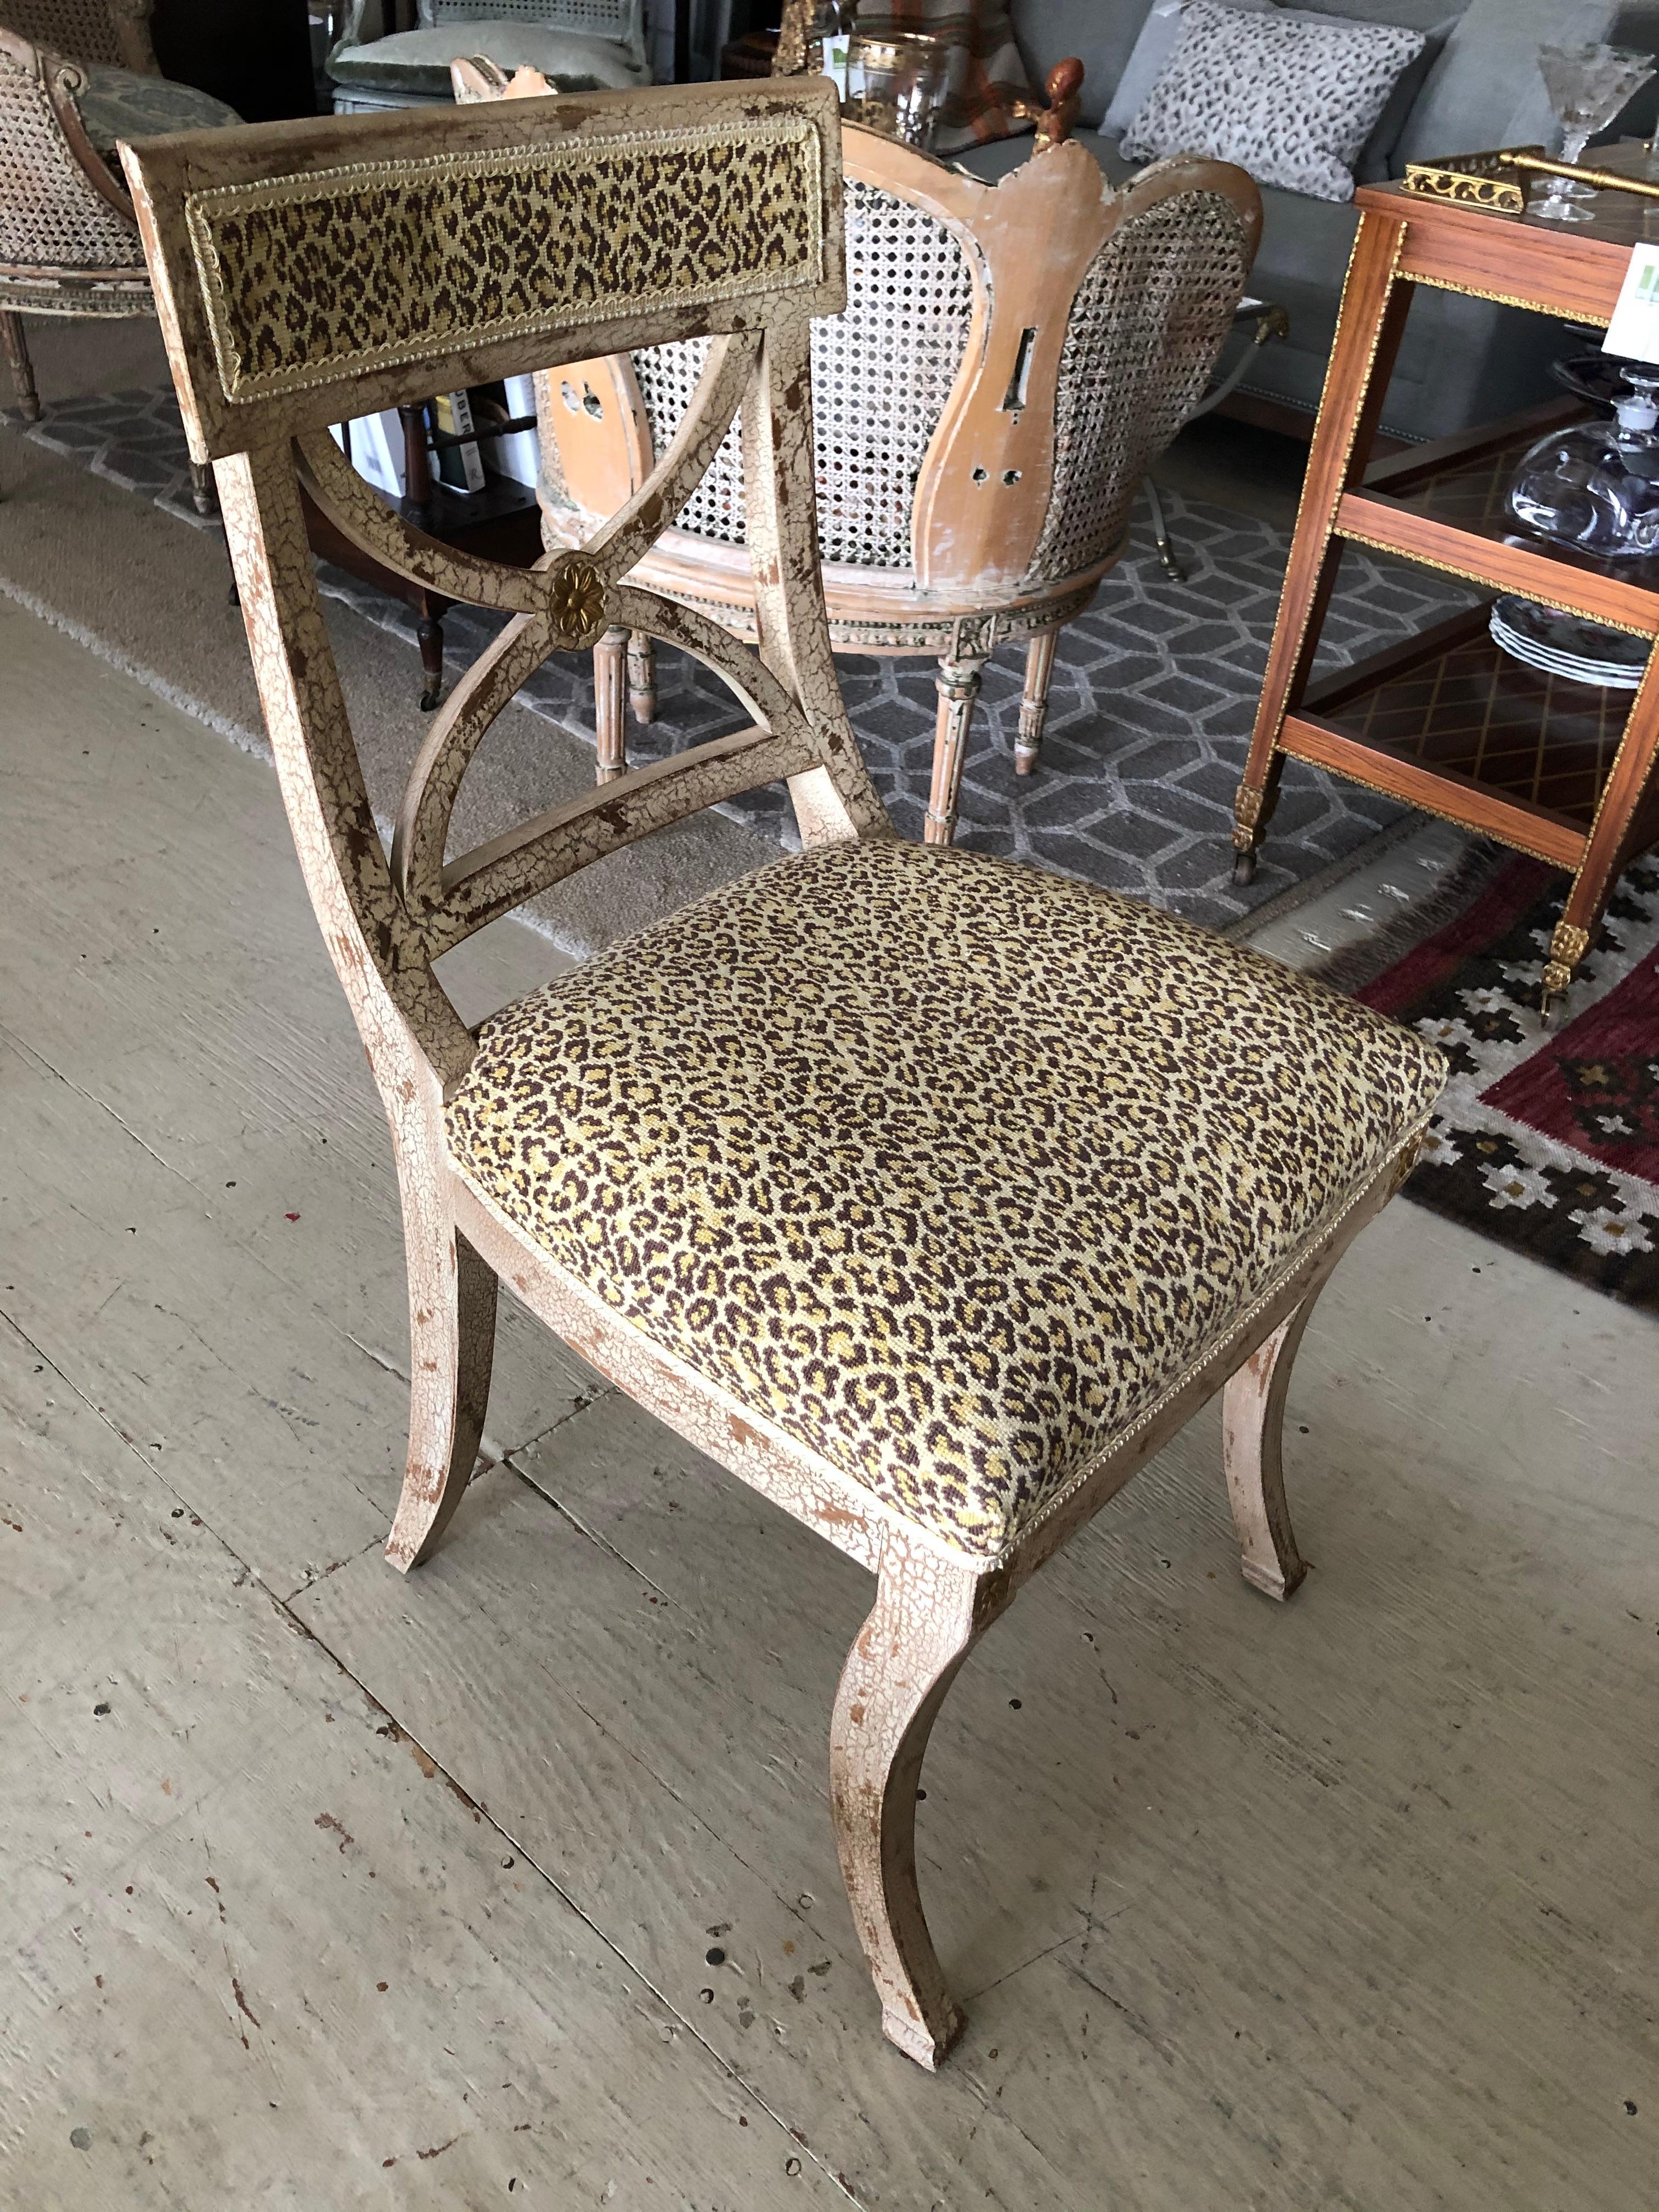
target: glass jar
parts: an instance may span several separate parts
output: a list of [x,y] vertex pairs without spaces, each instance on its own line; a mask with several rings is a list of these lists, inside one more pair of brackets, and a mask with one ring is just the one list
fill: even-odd
[[1614,422],[1598,420],[1548,434],[1529,448],[1516,470],[1509,496],[1509,511],[1517,522],[1543,538],[1605,559],[1639,558],[1659,551],[1659,368],[1650,372],[1626,369],[1623,380],[1636,388],[1616,401]]
[[854,31],[849,50],[848,95],[842,110],[847,119],[911,145],[926,148],[942,100],[950,49],[945,40],[922,34],[887,37],[866,36]]
[[829,49],[842,28],[842,12],[837,0],[816,0],[806,25],[805,75],[814,76],[830,73]]

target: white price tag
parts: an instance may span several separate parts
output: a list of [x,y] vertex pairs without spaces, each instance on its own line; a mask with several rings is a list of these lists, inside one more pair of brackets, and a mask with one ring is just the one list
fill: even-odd
[[1603,350],[1625,357],[1659,363],[1659,244],[1644,243],[1633,246],[1627,271],[1604,342]]

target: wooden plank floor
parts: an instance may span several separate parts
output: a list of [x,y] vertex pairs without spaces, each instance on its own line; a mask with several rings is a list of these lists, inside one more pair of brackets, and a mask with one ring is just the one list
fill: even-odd
[[[301,892],[270,772],[16,610],[0,603],[0,872],[7,887],[0,1045],[0,1929],[14,1963],[0,1992],[0,2204],[45,2208],[638,2206],[731,2212],[824,2202],[909,2209],[1628,2212],[1659,2200],[1659,1930],[1651,1866],[1659,1779],[1659,1522],[1653,1325],[1405,1205],[1370,1231],[1326,1297],[1304,1351],[1291,1411],[1292,1502],[1315,1573],[1282,1613],[1238,1579],[1211,1418],[1198,1422],[1020,1599],[952,1691],[927,1768],[921,1855],[942,1956],[972,2015],[958,2055],[932,2080],[884,2045],[837,1878],[823,1794],[834,1678],[870,1596],[867,1578],[619,1398],[509,1306],[482,1471],[435,1560],[404,1582],[379,1558],[403,1445],[404,1352],[396,1200],[380,1109]],[[457,986],[475,1013],[549,970],[550,950],[508,925],[468,950]]]

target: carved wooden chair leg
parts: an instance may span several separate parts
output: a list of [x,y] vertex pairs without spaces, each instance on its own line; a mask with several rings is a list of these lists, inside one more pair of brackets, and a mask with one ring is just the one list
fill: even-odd
[[1032,634],[1028,645],[1025,673],[1014,759],[1016,775],[1026,775],[1033,772],[1038,756],[1048,708],[1048,693],[1059,630],[1058,626]]
[[41,411],[21,316],[15,313],[0,311],[0,337],[10,369],[18,409],[24,420],[32,422],[39,419]]
[[915,1840],[916,1792],[931,1728],[955,1674],[977,1637],[996,1615],[1003,1578],[958,1566],[895,1530],[885,1540],[875,1606],[849,1652],[840,1681],[831,1723],[831,1802],[841,1863],[857,1931],[881,2002],[884,2032],[904,2053],[932,2070],[960,2034],[965,2019],[945,1984],[925,1920],[916,1880]]
[[1247,1582],[1281,1601],[1297,1589],[1307,1571],[1297,1547],[1284,1491],[1282,1460],[1283,1417],[1291,1371],[1301,1338],[1323,1283],[1322,1278],[1289,1317],[1229,1379],[1222,1394],[1224,1467],[1235,1524],[1242,1548],[1242,1570]]
[[630,710],[637,722],[649,726],[656,718],[657,708],[655,641],[645,632],[630,632],[628,653],[628,683]]
[[626,773],[627,763],[623,690],[629,634],[626,629],[616,628],[606,631],[593,647],[597,763],[596,779],[600,785],[615,780]]
[[1153,526],[1155,544],[1161,566],[1171,580],[1184,584],[1188,580],[1188,574],[1170,535],[1165,511],[1158,488],[1149,475],[1143,481]]
[[1284,757],[1275,750],[1267,770],[1263,786],[1258,790],[1242,781],[1235,798],[1235,824],[1232,838],[1234,852],[1232,882],[1243,887],[1253,882],[1257,872],[1261,844],[1276,805]]
[[469,1242],[438,1215],[437,1201],[424,1195],[412,1200],[405,1188],[404,1215],[410,1293],[411,1399],[408,1462],[400,1499],[386,1547],[386,1558],[404,1572],[424,1561],[437,1543],[460,1500],[475,1468],[486,1413],[495,1347],[497,1277]]
[[424,681],[419,702],[422,712],[434,712],[442,697],[444,667],[443,609],[428,603],[418,617],[416,629]]
[[973,706],[980,690],[985,655],[955,659],[942,656],[936,681],[939,700],[930,795],[924,828],[925,842],[948,844],[953,840],[957,815],[960,787]]
[[1589,948],[1591,931],[1568,920],[1565,913],[1553,931],[1548,959],[1543,969],[1540,982],[1540,1008],[1546,1027],[1552,1030],[1558,1026],[1574,971]]
[[204,517],[215,513],[218,507],[211,465],[192,461],[189,464],[192,502],[198,514]]

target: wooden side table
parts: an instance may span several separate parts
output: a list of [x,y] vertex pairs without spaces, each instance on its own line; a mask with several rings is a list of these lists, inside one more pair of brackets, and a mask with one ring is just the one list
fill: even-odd
[[[1650,640],[1659,633],[1659,562],[1601,562],[1520,532],[1504,514],[1504,493],[1520,455],[1547,428],[1589,411],[1571,400],[1370,464],[1387,383],[1416,284],[1458,291],[1582,323],[1607,325],[1650,201],[1603,191],[1588,223],[1570,226],[1427,198],[1394,184],[1359,191],[1360,216],[1247,766],[1236,802],[1236,879],[1250,880],[1285,755],[1314,763],[1571,872],[1573,879],[1543,974],[1544,1009],[1565,993],[1621,868],[1659,840],[1659,654],[1633,697],[1536,674],[1502,653],[1486,634],[1488,601],[1312,689],[1310,673],[1344,544],[1358,543],[1502,592],[1514,592]],[[1639,162],[1644,149],[1598,151],[1602,167]]]

